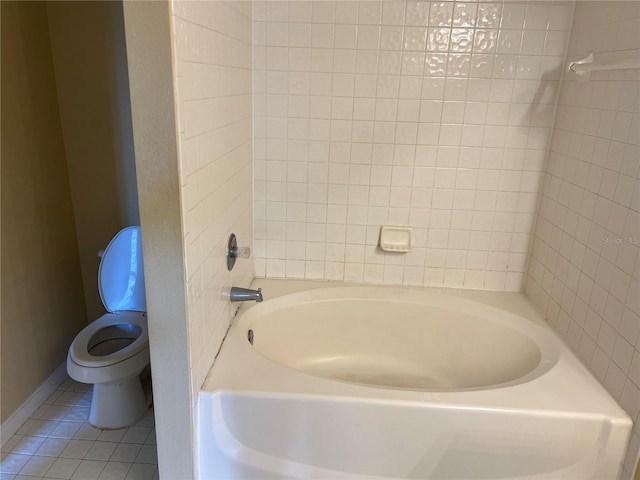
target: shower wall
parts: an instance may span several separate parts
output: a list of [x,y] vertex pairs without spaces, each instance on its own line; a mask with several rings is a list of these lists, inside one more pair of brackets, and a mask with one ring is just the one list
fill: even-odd
[[253,265],[251,261],[239,260],[231,273],[226,269],[227,239],[232,232],[236,233],[240,246],[252,246],[252,137],[251,133],[252,101],[251,42],[252,36],[251,3],[241,1],[211,2],[173,1],[172,6],[176,116],[178,124],[178,151],[185,263],[190,368],[193,404],[197,403],[197,393],[213,363],[229,324],[238,307],[228,301],[228,290],[233,286],[248,287],[253,278]]
[[[276,1],[254,3],[254,73],[255,263],[257,276],[317,279],[354,282],[457,287],[520,291],[522,286],[544,160],[550,134],[572,12],[571,2],[476,2]],[[406,254],[386,254],[376,249],[379,229],[382,224],[411,225],[415,233],[413,252]]]
[[[636,467],[640,445],[640,201],[640,75],[638,70],[612,70],[592,73],[590,81],[581,84],[573,75],[566,74],[563,82],[545,177],[526,285],[526,292],[635,422],[622,479],[630,478]],[[640,4],[636,2],[577,2],[568,53],[568,60],[577,60],[593,50],[597,64],[640,58]]]

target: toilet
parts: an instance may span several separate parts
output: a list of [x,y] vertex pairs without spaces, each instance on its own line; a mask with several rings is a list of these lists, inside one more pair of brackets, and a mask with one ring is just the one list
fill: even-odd
[[140,226],[131,226],[118,232],[103,253],[98,274],[98,287],[101,299],[108,313],[91,323],[78,334],[70,346],[67,361],[67,373],[76,381],[94,385],[89,421],[91,425],[104,429],[116,429],[128,427],[140,419],[148,409],[139,374],[150,364],[147,323],[145,289]]

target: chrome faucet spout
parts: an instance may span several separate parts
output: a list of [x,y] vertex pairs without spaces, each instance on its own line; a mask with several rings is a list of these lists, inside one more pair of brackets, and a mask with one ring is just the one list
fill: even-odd
[[230,291],[230,302],[251,301],[262,302],[263,298],[261,288],[255,290],[237,287],[232,287]]

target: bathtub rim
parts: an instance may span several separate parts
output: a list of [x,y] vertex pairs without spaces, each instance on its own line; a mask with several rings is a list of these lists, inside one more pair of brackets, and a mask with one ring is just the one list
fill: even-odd
[[[446,404],[454,407],[488,409],[514,409],[519,411],[564,412],[574,414],[591,414],[628,425],[632,425],[631,419],[547,323],[523,292],[503,292],[425,287],[407,287],[407,290],[420,291],[427,290],[470,299],[517,314],[546,329],[558,340],[560,347],[560,356],[556,365],[545,374],[528,382],[497,389],[463,391],[418,391],[377,388],[325,379],[284,367],[257,354],[245,355],[242,350],[235,347],[234,336],[246,341],[238,317],[233,320],[214,363],[198,393],[201,398],[208,397],[218,392],[230,392],[277,395],[316,395],[320,397],[334,397],[388,401]],[[363,285],[320,281],[268,279],[258,278],[252,284],[252,288],[263,288],[266,298],[273,298],[297,291],[327,287],[346,287]],[[237,317],[253,308],[255,304],[244,303],[241,307]]]

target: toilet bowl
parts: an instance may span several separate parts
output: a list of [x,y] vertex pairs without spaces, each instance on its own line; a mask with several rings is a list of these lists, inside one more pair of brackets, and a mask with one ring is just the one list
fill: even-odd
[[94,385],[89,423],[98,428],[111,429],[124,428],[133,424],[144,415],[148,407],[140,379],[140,374],[150,362],[146,310],[146,306],[140,226],[124,228],[114,237],[105,250],[101,260],[98,276],[98,287],[102,301],[108,313],[91,323],[78,334],[70,346],[67,361],[67,371],[70,377],[77,381]]

